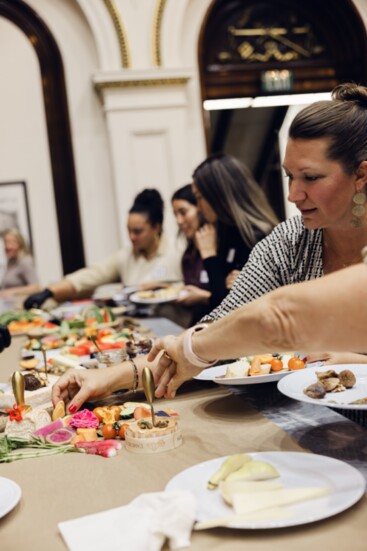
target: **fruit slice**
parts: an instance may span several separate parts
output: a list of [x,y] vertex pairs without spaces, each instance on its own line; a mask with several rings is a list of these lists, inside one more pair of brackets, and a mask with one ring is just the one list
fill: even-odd
[[225,460],[218,470],[212,475],[207,484],[207,488],[211,490],[215,489],[218,485],[220,481],[227,479],[228,476],[236,471],[246,464],[247,462],[251,462],[251,457],[243,454],[234,454]]
[[238,480],[252,480],[252,481],[269,479],[276,478],[280,476],[277,470],[270,464],[265,462],[259,461],[249,461],[240,468],[233,472],[229,474],[225,479],[229,481]]
[[51,433],[46,436],[46,441],[53,444],[58,445],[64,445],[70,443],[72,439],[75,435],[75,432],[70,430],[71,429],[63,428],[59,428],[61,429],[57,429]]
[[144,418],[151,417],[151,411],[145,407],[141,406],[139,406],[135,408],[133,414],[135,420],[143,419]]
[[56,405],[52,413],[52,421],[56,421],[56,420],[65,416],[65,405],[64,401],[60,400]]

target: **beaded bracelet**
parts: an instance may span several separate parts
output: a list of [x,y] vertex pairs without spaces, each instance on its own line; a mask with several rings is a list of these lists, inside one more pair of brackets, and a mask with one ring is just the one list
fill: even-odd
[[131,358],[130,357],[129,361],[132,365],[134,373],[133,385],[131,389],[130,390],[135,394],[138,387],[139,378],[138,373],[138,369],[133,359]]

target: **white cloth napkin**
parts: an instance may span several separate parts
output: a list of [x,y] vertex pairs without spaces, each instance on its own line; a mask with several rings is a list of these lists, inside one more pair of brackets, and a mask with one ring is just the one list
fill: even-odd
[[194,494],[184,490],[142,494],[127,505],[102,512],[59,523],[58,527],[70,551],[120,551],[124,550],[135,551],[160,551],[167,538],[172,550],[190,546],[190,538],[195,516],[197,503]]

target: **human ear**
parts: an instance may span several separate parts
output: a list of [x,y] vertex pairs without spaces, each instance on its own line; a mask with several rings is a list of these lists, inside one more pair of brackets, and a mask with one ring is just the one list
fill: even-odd
[[355,172],[356,176],[356,191],[361,192],[359,191],[363,191],[363,189],[367,184],[367,160],[361,162]]

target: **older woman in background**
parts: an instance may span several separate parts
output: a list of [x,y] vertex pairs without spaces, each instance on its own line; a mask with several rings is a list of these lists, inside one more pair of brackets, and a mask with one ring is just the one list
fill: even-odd
[[7,264],[1,286],[0,297],[7,297],[19,294],[24,294],[38,291],[40,287],[38,283],[38,277],[33,259],[29,247],[20,231],[16,228],[11,228],[4,231],[3,236],[4,249],[7,259]]

